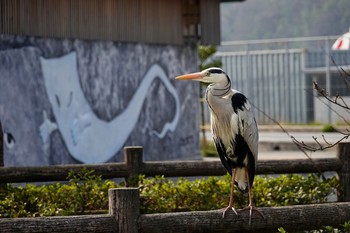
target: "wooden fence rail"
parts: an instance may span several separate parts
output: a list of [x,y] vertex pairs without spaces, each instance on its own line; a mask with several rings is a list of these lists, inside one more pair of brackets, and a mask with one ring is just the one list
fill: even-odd
[[[58,181],[65,180],[69,171],[79,172],[83,168],[94,169],[96,174],[100,175],[104,178],[111,178],[135,176],[142,174],[148,176],[163,175],[166,177],[191,176],[199,176],[222,175],[227,173],[220,161],[169,161],[143,162],[143,151],[142,147],[125,147],[125,162],[116,163],[94,164],[57,165],[49,166],[17,167],[0,167],[0,183],[17,182],[30,182],[53,181]],[[258,160],[256,174],[271,174],[294,173],[309,173],[329,171],[340,171],[344,164],[343,158],[338,157],[332,158],[310,160],[306,159],[284,160]],[[342,153],[347,153],[344,143],[339,145],[342,147]]]
[[[143,161],[143,147],[124,147],[125,162],[117,163],[95,164],[69,165],[44,166],[30,167],[0,167],[0,183],[31,182],[54,181],[61,181],[66,180],[70,171],[78,172],[83,168],[93,169],[95,173],[105,179],[122,177],[127,178],[131,178],[136,177],[141,174],[148,176],[163,175],[166,177],[223,175],[227,173],[220,161],[169,161],[147,162]],[[341,201],[350,201],[350,143],[339,143],[338,148],[337,157],[333,158],[308,160],[310,159],[280,160],[258,160],[256,174],[272,174],[295,173],[313,173],[318,172],[333,171],[337,172],[341,183],[343,185],[343,189],[339,197]]]
[[114,233],[119,232],[117,224],[113,216],[105,214],[106,215],[85,215],[79,216],[57,217],[48,217],[26,218],[6,218],[0,219],[0,233],[67,233],[75,233],[79,232],[84,233]]
[[148,233],[168,232],[166,233],[190,232],[276,232],[279,227],[283,226],[285,230],[290,232],[304,230],[320,229],[324,226],[330,226],[337,227],[350,219],[350,202],[318,204],[289,206],[283,207],[272,207],[258,208],[264,214],[264,219],[253,213],[251,225],[248,224],[249,219],[248,212],[239,212],[237,217],[233,212],[228,212],[224,220],[222,217],[222,210],[182,212],[174,213],[140,214],[140,205],[139,192],[138,188],[109,189],[109,214],[102,215],[59,217],[20,218],[8,219],[0,219],[0,233],[20,232],[27,233],[35,233],[48,232],[53,233],[64,232],[68,233],[75,232],[82,232],[86,233],[93,232],[135,233],[139,232]]
[[329,226],[338,227],[346,221],[350,220],[350,203],[335,203],[291,206],[258,208],[264,215],[264,219],[253,214],[251,225],[249,225],[249,212],[238,213],[238,216],[231,212],[222,220],[222,210],[185,212],[179,213],[149,214],[141,215],[139,223],[140,232],[148,233],[175,232],[256,232],[269,232],[267,233],[276,232],[279,227],[283,227],[286,231],[291,232],[305,230],[312,230],[319,229],[325,226]]
[[[104,179],[112,178],[136,176],[139,174],[144,174],[147,176],[164,175],[166,177],[193,176],[208,176],[223,175],[227,173],[220,161],[177,161],[143,162],[137,171],[138,172],[128,169],[129,159],[124,163],[112,163],[89,165],[64,165],[28,167],[0,167],[0,183],[32,182],[53,181],[61,181],[66,180],[67,176],[70,171],[79,172],[81,169],[86,168],[94,170],[96,175],[101,175]],[[259,160],[257,166],[257,174],[271,174],[294,173],[311,173],[329,171],[340,171],[343,163],[337,158],[330,158],[328,159],[319,159],[311,161],[303,159],[291,160]]]

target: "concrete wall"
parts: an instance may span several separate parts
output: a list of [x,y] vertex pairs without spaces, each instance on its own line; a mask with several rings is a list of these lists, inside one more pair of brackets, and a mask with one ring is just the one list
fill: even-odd
[[5,166],[23,166],[77,163],[94,163],[118,161],[123,160],[123,146],[132,145],[144,146],[145,160],[199,159],[199,126],[198,83],[174,81],[174,76],[184,73],[195,71],[197,66],[196,46],[173,46],[73,40],[0,35],[0,117],[3,126],[5,139]]

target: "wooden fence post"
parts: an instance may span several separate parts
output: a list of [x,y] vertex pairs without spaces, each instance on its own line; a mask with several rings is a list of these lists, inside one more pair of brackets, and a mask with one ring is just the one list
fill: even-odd
[[139,146],[134,146],[130,147],[124,147],[124,155],[127,168],[129,175],[126,180],[126,185],[129,187],[134,187],[138,186],[138,178],[141,173],[142,173],[143,157],[143,147]]
[[338,201],[345,202],[346,202],[350,201],[350,143],[340,143],[338,144],[338,148],[337,155],[338,157],[342,163],[342,168],[338,172],[338,174],[342,190],[338,191]]
[[108,195],[109,193],[109,214],[114,216],[117,222],[118,228],[118,232],[123,233],[138,233],[138,220],[140,216],[140,209],[139,188],[115,188],[109,190]]

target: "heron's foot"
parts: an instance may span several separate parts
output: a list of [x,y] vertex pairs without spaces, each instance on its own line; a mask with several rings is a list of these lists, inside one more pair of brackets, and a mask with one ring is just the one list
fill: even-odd
[[248,206],[240,210],[239,212],[248,211],[249,209],[249,226],[251,223],[251,219],[252,213],[253,211],[257,212],[260,216],[261,217],[264,219],[265,219],[264,215],[255,207],[253,205],[249,204]]
[[231,209],[237,216],[238,214],[234,207],[229,205],[226,209],[225,207],[225,210],[223,212],[222,218],[225,218],[225,215],[227,211]]

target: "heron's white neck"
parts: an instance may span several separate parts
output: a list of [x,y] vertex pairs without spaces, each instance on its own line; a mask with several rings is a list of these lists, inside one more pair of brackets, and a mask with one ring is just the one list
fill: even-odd
[[210,84],[208,87],[208,91],[214,96],[218,97],[222,97],[228,94],[231,88],[231,83],[228,79],[227,81],[215,83]]

